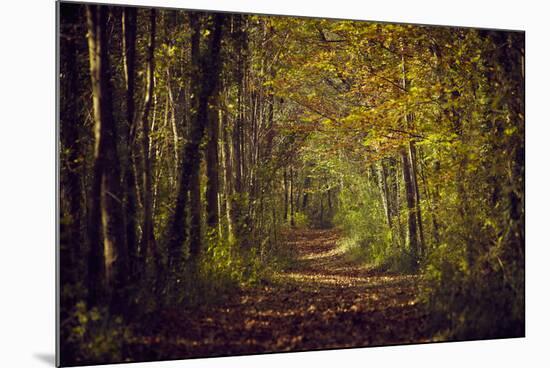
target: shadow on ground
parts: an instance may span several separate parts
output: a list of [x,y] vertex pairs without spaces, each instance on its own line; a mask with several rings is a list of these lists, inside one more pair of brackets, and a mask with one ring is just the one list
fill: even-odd
[[305,229],[292,231],[286,235],[286,246],[294,248],[296,260],[291,268],[276,274],[272,282],[261,286],[244,290],[222,306],[214,308],[201,308],[192,311],[168,310],[163,312],[163,319],[167,322],[154,334],[144,334],[136,339],[131,346],[131,356],[137,359],[176,359],[212,356],[373,346],[395,344],[429,342],[430,338],[427,332],[426,314],[418,300],[419,277],[415,275],[399,275],[383,273],[367,266],[350,263],[338,247],[339,233],[335,230],[319,230]]

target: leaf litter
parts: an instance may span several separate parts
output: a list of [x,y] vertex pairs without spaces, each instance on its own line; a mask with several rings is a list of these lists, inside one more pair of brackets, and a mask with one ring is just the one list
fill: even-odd
[[261,285],[241,289],[239,293],[218,306],[204,306],[191,310],[164,310],[160,317],[161,322],[153,329],[141,332],[128,347],[138,360],[163,359],[176,359],[275,352],[375,346],[427,342],[431,341],[428,327],[427,312],[418,299],[421,282],[420,275],[387,274],[371,266],[349,261],[338,245],[340,234],[338,230],[296,229],[286,233],[286,246],[294,248],[296,258],[291,267],[277,273],[270,281]]

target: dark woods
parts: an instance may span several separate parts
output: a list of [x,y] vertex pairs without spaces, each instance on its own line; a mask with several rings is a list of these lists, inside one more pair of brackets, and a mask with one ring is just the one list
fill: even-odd
[[344,251],[387,272],[422,274],[418,297],[430,312],[434,340],[521,336],[524,331],[524,36],[520,33],[209,13],[186,11],[60,3],[60,187],[61,351],[63,364],[116,362],[136,359],[129,347],[143,329],[154,331],[169,310],[194,310],[218,304],[241,289],[264,283],[292,256],[282,237],[291,228],[341,228]]
[[[66,363],[81,359],[118,359],[111,345],[104,351],[83,352],[83,342],[95,333],[86,322],[90,314],[110,324],[115,323],[114,315],[132,318],[149,313],[167,305],[192,305],[211,299],[217,292],[258,278],[257,259],[274,247],[278,227],[282,221],[269,207],[267,188],[275,183],[266,173],[256,174],[261,170],[277,170],[278,163],[269,157],[273,142],[273,92],[268,86],[257,92],[251,69],[246,29],[262,25],[253,24],[244,16],[209,15],[201,13],[61,4],[61,108],[60,119],[62,175],[61,188],[61,244],[62,324],[63,356]],[[116,327],[112,327],[114,336],[103,336],[106,344],[114,345]],[[225,279],[207,286],[209,277]]]

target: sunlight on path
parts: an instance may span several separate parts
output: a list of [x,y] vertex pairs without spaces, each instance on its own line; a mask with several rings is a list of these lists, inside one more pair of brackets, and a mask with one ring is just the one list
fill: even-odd
[[[382,273],[367,265],[356,264],[348,261],[345,254],[338,245],[340,236],[338,231],[305,229],[288,232],[285,245],[294,249],[295,260],[291,267],[276,274],[272,281],[262,286],[242,290],[241,295],[217,308],[204,308],[191,312],[175,311],[162,339],[151,339],[147,341],[148,349],[157,349],[161,354],[171,351],[182,357],[213,356],[270,352],[387,345],[430,341],[426,329],[426,315],[417,299],[419,278],[415,275],[395,275]],[[175,329],[177,334],[172,336]]]

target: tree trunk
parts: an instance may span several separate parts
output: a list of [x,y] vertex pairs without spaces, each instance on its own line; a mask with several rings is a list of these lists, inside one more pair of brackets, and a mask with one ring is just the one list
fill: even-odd
[[[415,261],[419,258],[424,242],[424,238],[422,230],[421,217],[419,213],[420,208],[419,203],[416,174],[416,166],[414,154],[414,142],[410,140],[408,149],[402,148],[401,153],[403,164],[403,171],[406,193],[408,212],[409,236],[409,244]],[[402,88],[408,94],[409,85],[407,77],[407,73],[405,57],[403,50],[403,44],[401,44],[402,78]],[[406,106],[405,115],[405,124],[407,129],[412,129],[412,114]],[[417,236],[420,235],[420,245]]]
[[392,184],[391,188],[393,199],[393,209],[397,222],[396,227],[397,225],[398,238],[400,246],[404,246],[406,242],[405,230],[403,225],[401,208],[402,206],[401,185],[400,176],[400,170],[401,166],[397,158],[391,157],[389,165],[390,176],[392,179]]
[[[323,199],[324,197],[324,193],[320,190],[319,191],[320,210],[320,215],[319,226],[322,228],[324,224],[324,203]],[[320,189],[322,188],[318,188]]]
[[425,241],[423,227],[422,217],[422,213],[420,201],[420,193],[418,184],[417,161],[416,147],[412,140],[409,144],[409,154],[411,162],[411,177],[415,192],[415,210],[417,218],[417,222],[419,235],[419,255],[423,255],[425,248]]
[[289,197],[290,205],[290,223],[293,228],[295,226],[294,205],[294,198],[293,194],[294,190],[294,180],[293,169],[291,165],[290,170],[289,186],[290,198]]
[[[176,121],[176,103],[172,92],[171,81],[171,76],[170,69],[171,68],[167,67],[167,88],[168,96],[170,103],[170,119],[172,131],[173,139],[174,166],[173,176],[173,180],[170,181],[173,186],[176,182],[178,176],[179,164],[179,156],[178,152],[179,148],[179,136]],[[179,94],[182,94],[181,89]]]
[[388,226],[391,232],[393,227],[392,218],[392,214],[391,209],[392,203],[389,190],[387,179],[388,174],[387,173],[387,169],[385,164],[383,160],[380,163],[380,167],[379,171],[380,173],[379,178],[380,182],[379,185],[381,189],[382,195],[382,200],[386,214]]
[[308,190],[311,184],[311,179],[307,174],[304,180],[303,199],[302,203],[301,210],[305,212],[307,208],[308,202]]
[[136,180],[134,172],[135,163],[134,156],[135,124],[135,59],[136,25],[137,19],[136,8],[132,7],[125,7],[123,11],[123,53],[126,87],[126,133],[127,141],[121,146],[126,157],[125,163],[123,166],[123,184],[125,188],[125,208],[124,208],[126,227],[126,235],[128,247],[128,257],[130,277],[132,277],[136,274],[138,265],[138,252],[136,230]]
[[287,222],[288,216],[288,206],[289,208],[288,202],[289,198],[288,185],[287,170],[285,166],[283,173],[283,177],[284,195],[284,207],[283,218],[285,223]]
[[[196,92],[200,78],[198,74],[200,70],[199,64],[200,60],[200,22],[197,14],[190,14],[189,17],[191,32],[191,64],[190,68],[191,90],[189,94],[191,97],[188,103],[189,111],[192,116],[189,119],[189,124],[185,124],[188,130],[188,140],[183,149],[181,171],[179,187],[174,212],[168,232],[167,238],[169,251],[170,267],[171,271],[178,271],[180,266],[183,247],[187,238],[187,218],[186,213],[188,204],[191,173],[192,160],[199,160],[198,156],[199,144],[192,140],[191,131],[196,130],[195,116],[197,107],[197,96]],[[198,134],[194,132],[194,137]]]
[[189,233],[190,259],[192,263],[196,261],[201,249],[200,224],[200,201],[196,201],[198,186],[200,182],[199,177],[200,163],[200,145],[207,127],[208,115],[208,104],[212,93],[216,90],[219,78],[220,60],[219,56],[222,31],[223,15],[215,14],[206,56],[200,56],[200,20],[198,14],[192,13],[190,17],[192,32],[192,52],[193,86],[195,99],[192,103],[194,113],[192,120],[189,137],[184,149],[180,186],[173,219],[169,231],[168,241],[171,252],[171,262],[173,266],[177,266],[180,260],[182,247],[185,240],[185,212],[187,205],[188,191],[194,194],[195,200],[190,197],[189,212],[190,220]]
[[408,245],[415,259],[417,259],[418,255],[417,227],[415,211],[415,206],[414,187],[411,178],[411,171],[409,159],[406,148],[401,148],[401,155],[403,170],[403,177],[405,185],[407,207],[408,231]]
[[245,75],[246,39],[244,30],[243,19],[242,15],[236,15],[235,28],[233,35],[237,50],[237,65],[236,72],[237,94],[237,112],[233,128],[233,157],[234,161],[233,166],[235,173],[235,197],[232,203],[232,221],[234,225],[234,231],[237,241],[243,249],[247,248],[247,240],[245,234],[245,219],[246,197],[245,193],[246,181],[246,162],[244,123],[245,114],[244,109],[245,100],[244,93]]
[[[115,309],[123,302],[127,273],[127,252],[122,217],[122,207],[119,163],[116,142],[117,132],[113,116],[108,49],[108,39],[106,29],[108,13],[108,6],[87,5],[88,39],[95,125],[94,167],[90,214],[90,242],[89,301],[92,306],[99,301],[103,278],[107,298],[112,298],[112,304]],[[101,227],[103,240],[101,243],[99,231]]]
[[[60,234],[67,234],[60,238],[60,269],[61,285],[73,285],[79,278],[79,274],[83,271],[80,265],[83,253],[81,229],[83,208],[82,203],[83,190],[80,179],[82,172],[81,158],[83,154],[80,139],[79,125],[84,119],[78,105],[79,100],[74,97],[81,95],[78,82],[78,76],[80,64],[77,54],[81,39],[76,37],[62,37],[60,47],[65,51],[61,54],[60,67],[62,90],[67,93],[60,93],[60,126],[61,152],[68,152],[67,158],[62,158],[61,172],[60,215],[63,220],[60,224]],[[80,14],[71,7],[62,6],[61,15],[70,25],[82,21]]]
[[437,201],[439,196],[438,185],[435,185],[435,194],[432,194],[428,181],[425,174],[424,161],[422,157],[422,151],[419,149],[418,151],[420,156],[419,175],[423,183],[425,191],[425,196],[428,201],[428,204],[431,216],[432,223],[433,229],[433,237],[435,245],[439,245],[440,241],[439,229],[439,225],[437,219],[438,209],[438,205]]
[[231,152],[231,137],[229,133],[228,116],[224,111],[222,118],[223,149],[224,177],[224,193],[227,227],[227,231],[228,235],[232,233],[233,229],[233,224],[231,216],[232,207],[233,183],[232,176],[233,170]]
[[219,118],[217,102],[217,92],[212,96],[211,103],[212,107],[209,109],[208,118],[208,137],[206,161],[207,161],[207,185],[206,194],[207,204],[206,208],[207,214],[207,221],[206,221],[209,231],[216,229],[219,221],[218,212],[218,198],[219,186],[218,173],[219,169],[218,154],[218,144]]
[[199,151],[196,157],[196,162],[191,164],[191,170],[189,178],[190,182],[189,195],[189,239],[190,261],[194,266],[200,254],[202,246],[201,219],[201,200],[200,187],[201,183],[200,176],[200,169],[201,155]]
[[154,57],[156,30],[156,10],[151,8],[150,15],[150,33],[147,58],[147,77],[146,82],[147,88],[145,96],[144,109],[142,120],[142,139],[143,161],[143,206],[144,210],[143,227],[143,231],[140,248],[143,265],[147,263],[148,254],[151,252],[157,262],[156,248],[153,224],[152,199],[153,188],[152,187],[152,163],[150,151],[150,125],[149,120],[151,107],[153,102],[154,84],[154,72],[155,68]]

